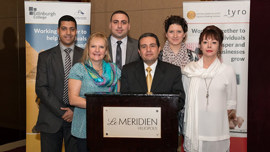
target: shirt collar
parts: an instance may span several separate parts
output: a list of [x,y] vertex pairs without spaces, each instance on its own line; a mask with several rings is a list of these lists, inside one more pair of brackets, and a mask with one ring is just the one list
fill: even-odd
[[68,47],[64,45],[64,44],[60,42],[60,45],[59,43],[61,50],[66,50],[64,49],[71,48],[73,52],[75,46],[74,42],[71,46]]
[[[150,67],[152,69],[151,74],[153,72],[154,73],[158,62],[158,58]],[[149,67],[144,61],[144,68],[146,72],[146,68]]]
[[[117,41],[120,41],[111,35],[111,43],[112,45],[117,44]],[[121,42],[122,40],[122,44],[126,45],[127,43],[127,36],[120,40]]]

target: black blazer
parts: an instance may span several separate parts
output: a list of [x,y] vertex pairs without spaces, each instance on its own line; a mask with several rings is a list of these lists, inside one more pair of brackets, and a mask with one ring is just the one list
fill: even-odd
[[[153,80],[152,82],[151,91],[154,94],[180,94],[180,101],[181,99],[183,104],[184,103],[185,95],[182,82],[182,75],[180,67],[158,60]],[[145,73],[144,68],[144,64],[142,60],[140,60],[123,66],[123,68],[121,74],[121,88],[120,86],[121,93],[146,93],[147,91],[147,85]]]
[[[137,60],[141,58],[140,57],[138,51],[138,40],[134,39],[130,37],[127,37],[127,43],[126,58],[125,64],[127,64]],[[111,39],[110,40],[111,36],[108,37],[109,51],[111,58],[112,61],[110,62],[113,62],[112,56],[112,52]]]
[[[65,121],[61,118],[65,111],[60,110],[60,107],[68,107],[63,101],[64,77],[64,70],[61,52],[59,44],[57,46],[43,52],[39,53],[38,60],[37,68],[36,83],[36,95],[40,98],[39,113],[37,123],[35,127],[35,130],[50,133],[54,133],[58,131],[62,125],[62,123]],[[80,59],[83,53],[83,49],[76,46],[74,48],[73,64],[77,63]]]

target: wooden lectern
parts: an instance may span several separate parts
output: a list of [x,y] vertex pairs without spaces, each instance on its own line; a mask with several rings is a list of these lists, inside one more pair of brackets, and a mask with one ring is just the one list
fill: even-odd
[[[178,110],[181,109],[180,105],[179,95],[173,94],[156,94],[152,95],[142,94],[122,94],[100,93],[96,93],[94,94],[86,94],[87,104],[87,144],[90,152],[176,152],[178,140]],[[146,112],[143,111],[150,109],[148,113],[151,113],[151,108],[161,109],[155,111],[160,118],[155,119],[145,118],[141,118],[138,116]],[[113,125],[115,130],[119,126],[125,124],[124,129],[114,133],[111,130],[107,131],[106,125]],[[160,126],[160,133],[154,133],[152,137],[145,136],[144,133],[149,133],[152,128],[154,130],[159,128],[158,125]],[[129,113],[119,116],[120,118],[115,118],[118,116],[111,116],[115,113],[121,112],[122,111]],[[132,127],[139,130],[138,134],[143,134],[137,136],[137,133],[125,127]],[[122,110],[117,110],[105,116],[108,108],[110,112],[118,108]],[[132,110],[139,110],[139,112],[133,113],[137,116],[132,117]],[[149,125],[155,125],[158,127],[146,127]],[[156,121],[150,121],[155,120],[160,121],[160,123],[156,123]],[[114,118],[106,118],[110,116]],[[111,131],[113,135],[111,136]],[[146,130],[149,129],[149,132]]]

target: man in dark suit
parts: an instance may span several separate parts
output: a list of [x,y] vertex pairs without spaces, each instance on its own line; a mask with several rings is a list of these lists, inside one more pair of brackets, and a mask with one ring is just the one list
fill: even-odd
[[65,152],[76,152],[77,150],[76,140],[71,134],[71,124],[73,117],[73,107],[69,105],[68,96],[64,90],[66,90],[65,83],[65,77],[68,77],[70,67],[74,64],[79,61],[83,53],[83,49],[75,46],[75,42],[77,30],[77,24],[75,19],[69,15],[65,15],[60,18],[58,22],[58,27],[57,31],[59,36],[60,43],[56,46],[39,54],[37,67],[36,86],[36,91],[37,95],[40,99],[38,120],[36,124],[35,129],[40,132],[41,140],[41,152],[61,152],[63,141],[64,138],[65,148]]
[[117,66],[122,70],[122,66],[128,63],[135,61],[139,59],[139,55],[137,51],[138,41],[128,36],[128,33],[130,29],[130,21],[129,17],[127,13],[121,10],[119,10],[112,13],[110,20],[109,28],[112,34],[108,37],[109,47],[110,56],[112,57],[112,62],[116,63]]
[[[121,79],[121,88],[120,86],[121,93],[152,93],[156,94],[158,93],[165,94],[163,93],[174,94],[180,94],[180,99],[182,104],[184,103],[185,95],[182,82],[182,78],[181,69],[174,65],[158,60],[158,56],[160,52],[160,44],[158,38],[155,34],[151,33],[145,33],[140,36],[138,46],[138,51],[142,59],[125,65],[122,70]],[[149,85],[148,81],[149,75],[151,77]],[[147,71],[149,67],[150,71],[148,73]],[[180,105],[181,107],[184,105]]]

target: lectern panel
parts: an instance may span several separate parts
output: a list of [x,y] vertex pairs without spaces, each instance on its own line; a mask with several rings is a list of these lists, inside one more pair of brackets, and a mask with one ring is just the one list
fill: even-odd
[[[98,93],[96,94],[86,94],[87,102],[87,137],[88,147],[91,152],[130,152],[134,151],[141,152],[155,151],[156,152],[176,152],[178,139],[178,124],[177,113],[180,108],[179,105],[184,105],[179,103],[179,95],[169,94],[158,94],[154,95],[138,94],[116,94]],[[134,133],[134,129],[138,131],[138,129],[151,129],[146,127],[148,125],[153,127],[160,125],[160,135],[157,139],[151,135],[147,136]],[[122,124],[128,125],[122,128],[122,132],[118,134],[114,132],[112,137],[106,135],[106,128],[104,122],[109,122],[116,123],[114,127],[118,132],[116,127]],[[109,109],[112,113],[110,118],[104,114]],[[151,114],[151,109],[159,110],[157,114]],[[149,110],[149,115],[147,115],[147,110]],[[122,112],[126,110],[126,114]],[[125,137],[122,135],[130,135]],[[117,120],[110,120],[115,118]],[[134,126],[127,126],[132,125]],[[131,128],[124,128],[129,127]]]

